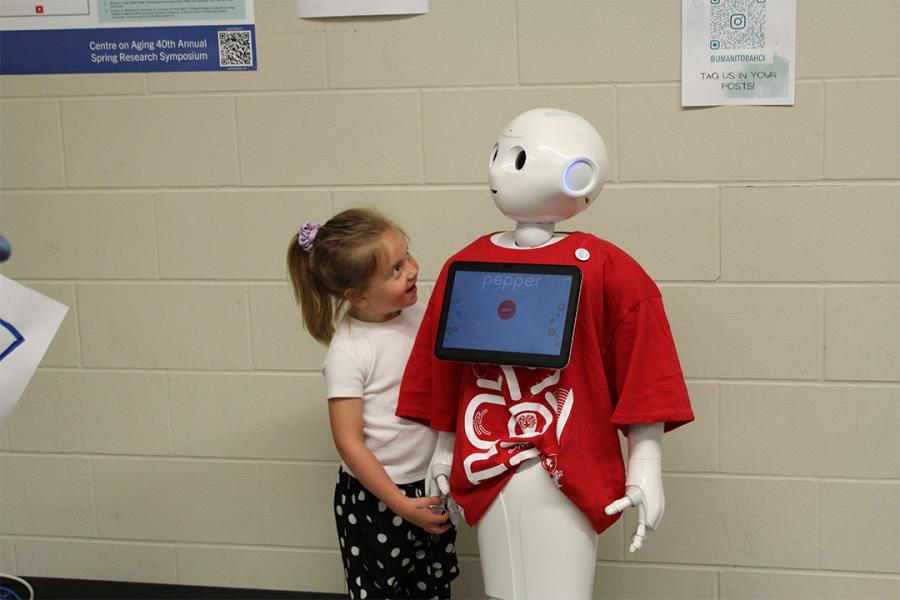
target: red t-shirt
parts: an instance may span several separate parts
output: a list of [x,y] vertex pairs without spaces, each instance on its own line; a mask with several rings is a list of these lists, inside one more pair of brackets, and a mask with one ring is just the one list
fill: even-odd
[[[453,497],[464,510],[468,524],[476,524],[522,461],[537,456],[562,492],[588,516],[598,534],[614,523],[618,516],[605,516],[604,507],[624,495],[625,476],[617,429],[627,432],[628,424],[664,422],[666,431],[692,421],[694,417],[658,288],[637,262],[617,247],[588,233],[576,232],[549,246],[531,249],[510,249],[497,246],[485,235],[450,258],[444,266],[432,294],[403,377],[396,414],[456,434],[450,484]],[[449,265],[455,261],[506,262],[573,265],[581,269],[583,277],[570,361],[563,370],[447,362],[434,357],[435,340]],[[589,259],[581,261],[574,254],[580,249],[589,251]]]

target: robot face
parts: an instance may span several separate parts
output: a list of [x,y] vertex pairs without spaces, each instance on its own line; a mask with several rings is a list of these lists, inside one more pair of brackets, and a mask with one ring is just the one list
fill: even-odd
[[601,137],[587,121],[569,112],[551,109],[534,109],[521,114],[505,127],[491,151],[489,162],[489,178],[492,197],[499,210],[514,220],[521,222],[558,222],[571,217],[585,209],[598,194],[605,180],[608,164],[606,149]]

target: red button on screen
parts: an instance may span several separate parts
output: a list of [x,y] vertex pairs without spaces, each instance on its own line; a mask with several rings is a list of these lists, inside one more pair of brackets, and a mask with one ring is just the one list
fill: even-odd
[[515,314],[517,309],[516,305],[513,301],[509,300],[505,300],[499,304],[497,311],[498,315],[501,319],[507,320],[512,318]]

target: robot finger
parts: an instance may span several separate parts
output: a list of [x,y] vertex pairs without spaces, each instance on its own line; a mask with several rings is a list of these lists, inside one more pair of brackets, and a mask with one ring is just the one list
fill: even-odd
[[634,505],[632,501],[629,497],[625,496],[625,497],[619,499],[608,505],[605,509],[605,514],[609,516],[616,514],[623,511],[625,509]]
[[642,547],[643,542],[647,538],[648,532],[647,526],[642,522],[640,522],[634,535],[632,543],[629,549],[629,553],[633,553]]
[[450,495],[450,490],[449,481],[446,475],[442,474],[438,474],[435,478],[436,483],[440,491],[440,495],[445,497]]
[[454,526],[458,526],[463,517],[462,510],[456,502],[450,497],[447,502],[447,507],[450,512],[451,516],[450,518],[451,522]]
[[639,528],[642,527],[646,528],[648,522],[647,519],[647,509],[645,503],[637,503],[638,511]]

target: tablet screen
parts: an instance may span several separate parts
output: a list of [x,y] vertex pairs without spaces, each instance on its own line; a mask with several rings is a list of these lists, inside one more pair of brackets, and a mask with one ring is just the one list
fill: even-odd
[[436,345],[436,356],[449,360],[560,368],[568,362],[582,273],[574,266],[495,263],[457,262],[450,266]]

